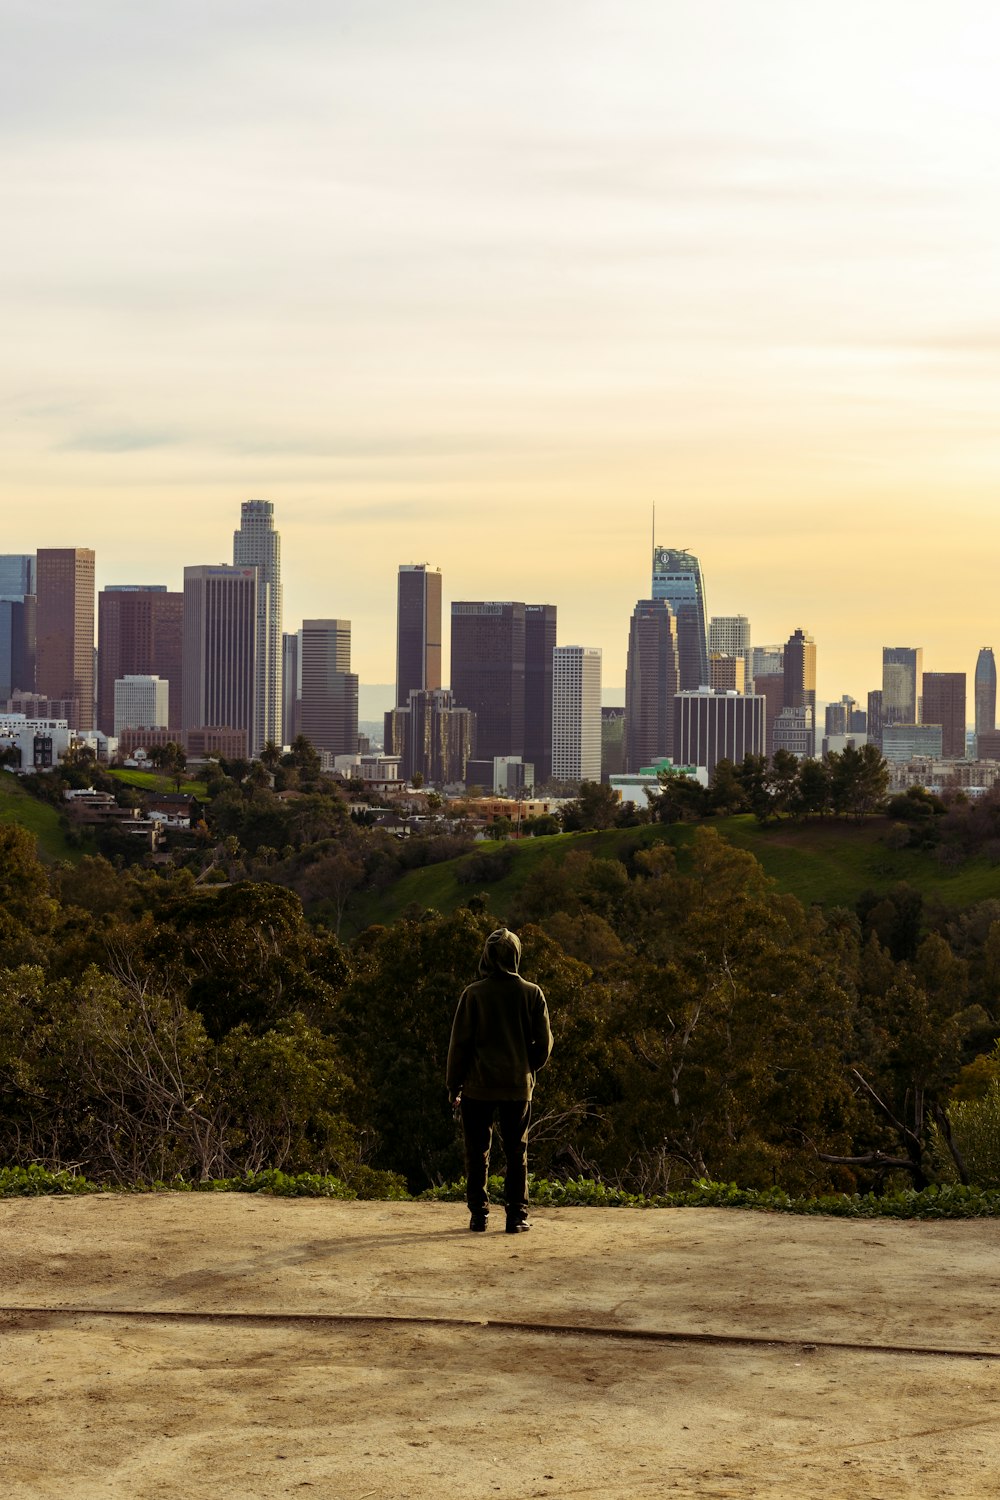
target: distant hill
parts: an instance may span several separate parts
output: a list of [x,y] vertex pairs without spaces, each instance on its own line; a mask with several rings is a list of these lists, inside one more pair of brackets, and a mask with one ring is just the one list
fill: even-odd
[[30,796],[11,773],[0,771],[0,822],[13,822],[25,827],[35,835],[40,857],[47,862],[66,860],[75,863],[81,859],[84,851],[68,845],[59,824],[59,813],[57,809]]
[[[950,905],[962,907],[987,898],[1000,899],[1000,870],[983,859],[971,860],[956,871],[944,869],[931,854],[915,850],[891,851],[882,840],[891,823],[885,818],[871,818],[860,824],[830,820],[762,827],[751,814],[713,820],[708,824],[735,845],[752,853],[781,890],[796,895],[805,905],[852,906],[866,889],[884,890],[903,880]],[[522,840],[513,845],[512,868],[499,880],[483,885],[498,916],[507,917],[524,880],[548,857],[561,862],[571,850],[585,850],[599,858],[616,858],[624,849],[668,841],[676,848],[682,870],[695,826],[676,824],[592,833],[566,834]],[[463,904],[478,886],[461,883],[456,877],[457,860],[406,872],[389,890],[362,896],[351,904],[344,928],[353,933],[372,923],[390,924],[412,904],[448,913]],[[497,842],[476,846],[485,849],[501,847]]]

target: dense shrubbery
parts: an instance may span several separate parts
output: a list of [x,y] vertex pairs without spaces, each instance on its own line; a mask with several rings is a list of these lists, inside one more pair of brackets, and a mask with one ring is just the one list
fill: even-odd
[[[746,1191],[804,1196],[967,1180],[983,1186],[1000,1180],[999,1107],[988,1060],[997,1032],[1000,979],[1000,902],[984,902],[962,914],[935,909],[905,884],[860,900],[855,911],[808,912],[793,897],[776,894],[756,862],[707,828],[696,831],[690,868],[680,873],[670,847],[623,840],[619,859],[573,850],[560,862],[542,860],[516,897],[527,973],[546,990],[557,1038],[537,1092],[531,1161],[546,1180],[611,1182],[621,1194],[657,1199],[703,1180],[740,1182]],[[37,862],[29,835],[7,826],[0,829],[0,1160],[20,1169],[68,1170],[102,1183],[256,1181],[262,1171],[337,1180],[354,1193],[390,1191],[393,1172],[413,1191],[459,1178],[463,1159],[442,1082],[450,1025],[458,991],[474,976],[484,936],[497,923],[483,894],[450,916],[418,911],[389,928],[371,927],[346,947],[332,933],[339,878],[378,884],[377,860],[356,871],[350,832],[280,856],[302,882],[310,868],[330,907],[320,924],[307,922],[298,894],[284,886],[245,880],[215,890],[196,885],[189,871],[118,869],[98,857],[48,873]],[[325,808],[311,801],[299,814],[324,829]]]

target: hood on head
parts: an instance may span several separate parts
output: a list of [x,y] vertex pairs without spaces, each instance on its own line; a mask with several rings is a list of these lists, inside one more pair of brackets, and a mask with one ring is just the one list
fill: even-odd
[[501,928],[492,932],[486,940],[479,966],[479,972],[482,977],[504,974],[515,976],[518,972],[521,954],[521,944],[516,934],[505,928]]

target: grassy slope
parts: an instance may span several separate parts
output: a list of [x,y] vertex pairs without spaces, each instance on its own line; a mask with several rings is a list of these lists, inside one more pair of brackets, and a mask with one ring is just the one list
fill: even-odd
[[[151,772],[115,768],[109,773],[118,780],[139,790],[159,794],[176,792],[173,777]],[[206,792],[205,782],[192,780],[182,780],[179,792],[204,800]]]
[[[946,872],[932,857],[915,851],[892,852],[881,842],[888,822],[876,818],[860,825],[831,822],[762,828],[752,816],[743,816],[714,820],[707,825],[756,857],[781,890],[793,893],[806,904],[851,906],[864,889],[886,889],[900,881],[907,881],[929,896],[935,895],[950,905],[963,906],[982,899],[1000,897],[1000,870],[981,860],[971,861],[954,873]],[[689,824],[589,834],[570,834],[525,840],[515,846],[515,864],[503,879],[484,886],[498,915],[507,916],[512,899],[530,873],[546,858],[562,859],[571,850],[586,850],[598,857],[614,857],[623,846],[668,841],[677,848],[682,869],[695,831]],[[480,887],[460,884],[455,877],[455,861],[408,872],[386,892],[361,897],[351,908],[346,925],[354,932],[373,922],[390,924],[411,904],[451,912]],[[483,850],[499,846],[485,843]]]
[[13,822],[22,825],[35,835],[40,857],[48,862],[64,860],[75,863],[82,859],[84,851],[67,845],[59,825],[59,814],[57,809],[30,796],[10,773],[0,772],[0,822]]

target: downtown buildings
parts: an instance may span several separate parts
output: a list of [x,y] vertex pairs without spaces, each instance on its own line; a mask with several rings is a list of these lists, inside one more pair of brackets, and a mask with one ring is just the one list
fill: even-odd
[[36,581],[37,615],[34,689],[40,696],[70,704],[73,727],[85,732],[93,729],[95,716],[94,645],[95,552],[87,548],[42,548],[36,552]]
[[298,636],[298,662],[299,694],[296,706],[296,731],[309,740],[316,749],[331,756],[356,755],[358,748],[358,676],[351,672],[351,621],[344,619],[306,619]]
[[266,744],[282,744],[282,601],[280,535],[274,527],[274,503],[263,500],[250,500],[242,503],[240,526],[233,537],[233,566],[238,569],[255,568],[257,573],[256,603],[257,615],[254,655],[255,675],[253,722],[250,734],[250,751],[256,756]]
[[586,780],[600,781],[601,776],[601,696],[602,654],[600,649],[572,645],[555,648],[553,655],[553,711],[552,776],[556,781],[571,782]]
[[[110,585],[98,594],[98,650],[97,727],[105,736],[115,733],[115,683],[129,676],[154,676],[169,684],[169,706],[165,726],[180,730],[182,723],[182,678],[184,595],[182,591],[169,592],[165,585]],[[144,721],[141,727],[153,727]]]
[[653,546],[651,595],[654,600],[666,600],[676,618],[680,685],[682,691],[695,691],[709,684],[709,669],[705,590],[700,561],[687,550]]
[[976,753],[979,754],[978,743],[981,735],[994,733],[996,728],[997,673],[993,649],[987,647],[980,650],[977,660],[974,680]]
[[539,786],[558,774],[553,768],[555,723],[554,710],[557,610],[552,604],[528,604],[518,601],[454,601],[451,607],[451,689],[455,703],[474,714],[474,758],[479,762],[512,757],[532,766],[534,783]]

